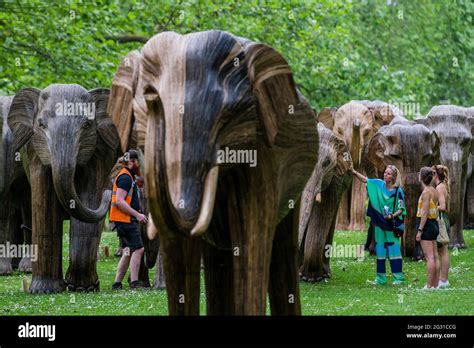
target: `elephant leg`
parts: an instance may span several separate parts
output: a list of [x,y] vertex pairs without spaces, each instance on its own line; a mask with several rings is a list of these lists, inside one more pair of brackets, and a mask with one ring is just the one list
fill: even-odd
[[[28,190],[25,200],[25,204],[23,204],[21,211],[23,224],[27,227],[31,229],[32,225],[31,208],[31,194]],[[32,255],[24,255],[20,262],[19,267],[19,272],[32,273]],[[24,244],[27,245],[32,245],[32,231],[23,230]]]
[[328,254],[332,243],[338,212],[338,206],[342,193],[342,189],[337,184],[331,183],[321,194],[321,203],[315,204],[311,213],[311,217],[308,225],[308,229],[304,252],[304,261],[300,271],[302,276],[302,280],[313,282],[321,281],[324,278],[330,276],[329,263],[330,259]]
[[310,219],[308,223],[305,243],[303,246],[304,251],[303,262],[299,271],[301,280],[311,282],[321,281],[323,276],[323,255],[325,251],[325,231],[323,226],[324,222],[321,218],[321,204],[315,204],[312,210]]
[[166,289],[166,284],[164,270],[162,252],[160,251],[159,250],[156,262],[156,272],[154,286],[155,289]]
[[[229,228],[231,239],[231,247],[234,253],[233,261],[234,279],[234,315],[264,315],[266,311],[266,299],[269,282],[269,273],[273,235],[275,231],[276,210],[273,177],[265,177],[264,172],[273,173],[273,171],[264,169],[266,163],[259,163],[259,170],[240,168],[228,175],[226,185],[228,193],[228,204],[227,208],[229,220]],[[269,155],[262,153],[262,159]]]
[[350,220],[350,208],[349,204],[350,200],[350,193],[351,192],[348,191],[344,192],[340,201],[340,202],[337,215],[336,225],[336,229],[339,230],[349,230]]
[[[6,246],[8,241],[9,242],[10,242],[10,238],[8,234],[8,220],[6,219],[1,219],[0,222],[0,245]],[[13,271],[11,263],[11,259],[6,257],[0,257],[0,276],[4,275],[8,275],[12,274]]]
[[270,270],[269,293],[270,306],[272,315],[301,315],[301,307],[299,291],[297,255],[297,250],[299,214],[299,202],[277,226],[273,242]]
[[38,256],[36,261],[32,262],[32,281],[30,287],[30,293],[49,293],[65,291],[66,285],[63,279],[62,260],[63,214],[59,200],[57,199],[52,180],[51,170],[41,165],[37,157],[30,163],[32,194],[32,227],[33,233],[32,237],[33,245],[37,245],[38,249]]
[[[322,254],[323,262],[323,278],[330,278],[331,276],[330,263],[330,256],[325,253]],[[325,246],[326,245],[333,245],[333,240],[335,229],[335,223],[336,217],[333,213],[332,218],[333,220],[326,236]]]
[[101,288],[97,272],[97,258],[98,248],[100,241],[100,223],[86,223],[71,217],[70,230],[69,265],[66,275],[66,282],[70,291],[97,291]]
[[[11,237],[10,243],[14,245],[18,248],[24,244],[24,239],[23,232],[21,229],[22,220],[21,211],[15,208],[10,211],[10,216],[8,222],[8,227],[9,232],[8,233]],[[11,258],[11,264],[13,269],[18,269],[22,258],[19,254],[18,257]]]
[[164,263],[164,268],[166,279],[166,287],[168,298],[169,315],[199,315],[200,275],[200,259],[201,257],[199,244],[200,242],[199,238],[193,238],[175,237],[171,238],[164,236],[160,236],[160,250],[163,251]]
[[234,291],[233,286],[232,259],[233,257],[232,250],[221,250],[203,240],[201,244],[205,269],[206,308],[207,310],[207,315],[233,315],[233,305]]
[[139,285],[146,288],[150,288],[151,286],[149,278],[149,269],[145,263],[145,255],[143,255],[141,259],[139,271],[138,278]]

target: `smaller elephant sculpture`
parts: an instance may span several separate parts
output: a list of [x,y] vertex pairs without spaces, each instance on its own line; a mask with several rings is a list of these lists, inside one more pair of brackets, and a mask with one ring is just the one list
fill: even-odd
[[[98,247],[100,239],[100,222],[108,211],[111,196],[109,174],[118,156],[119,140],[116,129],[106,112],[109,91],[105,89],[97,89],[89,91],[78,85],[53,84],[43,90],[28,88],[21,90],[13,99],[8,116],[8,124],[13,134],[13,151],[23,150],[32,192],[32,240],[39,250],[37,260],[32,263],[32,281],[29,289],[31,293],[48,293],[64,291],[67,286],[70,290],[89,291],[99,290],[99,281],[96,268]],[[70,219],[69,267],[66,274],[66,283],[63,278],[62,259],[63,220]]]
[[[22,228],[22,224],[31,228],[31,191],[27,176],[21,160],[20,153],[13,151],[13,141],[12,132],[7,123],[7,118],[13,97],[0,97],[0,245],[7,247],[8,245],[19,246],[23,244],[31,246],[31,233],[28,228]],[[0,257],[0,275],[10,275],[15,268],[22,272],[31,272],[31,248],[30,255],[24,254],[17,258]]]
[[468,116],[465,108],[452,105],[440,105],[432,108],[425,118],[416,119],[416,121],[435,131],[438,135],[440,139],[440,163],[448,168],[450,181],[450,200],[448,206],[448,213],[451,225],[450,234],[450,247],[465,248],[465,242],[463,234],[464,221],[464,202],[466,195],[466,189],[468,177],[469,158],[474,152],[474,119]]
[[344,192],[350,187],[352,180],[352,175],[351,171],[352,161],[346,145],[342,140],[320,122],[317,126],[319,137],[319,148],[318,161],[308,182],[303,192],[301,201],[300,212],[298,244],[300,249],[300,279],[310,282],[320,281],[324,278],[330,278],[330,258],[327,254],[328,246],[332,245],[339,202]]
[[424,166],[431,166],[438,163],[440,142],[436,132],[429,129],[421,124],[401,118],[396,118],[388,125],[382,127],[374,136],[371,140],[368,146],[368,152],[369,160],[379,172],[383,172],[387,165],[395,165],[400,171],[402,178],[402,184],[405,195],[406,208],[407,214],[405,218],[405,233],[404,240],[402,244],[405,256],[411,257],[416,260],[421,259],[423,256],[419,243],[415,241],[416,233],[416,218],[417,204],[421,189],[417,176],[418,171]]
[[[317,119],[330,129],[337,135],[343,139],[351,155],[354,166],[354,169],[364,173],[367,162],[364,156],[368,144],[373,135],[384,125],[388,124],[396,117],[403,117],[403,113],[397,108],[387,103],[380,101],[357,101],[353,100],[338,108],[326,108],[321,111]],[[336,224],[336,228],[342,230],[365,230],[365,201],[367,197],[366,189],[363,183],[355,179],[350,188],[342,197]]]

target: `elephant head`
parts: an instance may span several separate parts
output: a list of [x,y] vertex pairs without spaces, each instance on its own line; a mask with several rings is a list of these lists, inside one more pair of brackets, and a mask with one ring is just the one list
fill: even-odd
[[441,148],[440,153],[440,163],[448,167],[451,188],[450,199],[448,207],[451,225],[455,225],[451,232],[452,236],[452,242],[462,247],[464,244],[462,233],[463,225],[462,216],[466,186],[468,167],[468,161],[470,154],[474,153],[474,120],[468,116],[468,112],[466,108],[450,105],[441,105],[432,108],[425,118],[417,119],[416,122],[423,124],[437,133],[440,139]]
[[115,127],[112,122],[107,116],[106,109],[109,91],[105,89],[97,89],[89,91],[78,85],[69,85],[53,84],[43,90],[28,88],[21,90],[13,99],[8,118],[8,123],[13,133],[13,147],[17,150],[27,144],[39,158],[43,166],[51,167],[52,177],[55,190],[63,208],[74,218],[87,222],[97,222],[105,216],[109,206],[111,194],[110,190],[105,190],[98,208],[87,207],[80,199],[75,184],[76,175],[79,167],[85,167],[100,145],[118,149],[118,137]]
[[369,161],[376,167],[378,172],[384,172],[386,165],[395,165],[400,171],[405,198],[407,214],[406,221],[405,250],[406,256],[417,257],[421,256],[420,251],[415,242],[416,205],[421,191],[417,176],[417,172],[424,166],[430,166],[436,164],[439,158],[440,141],[436,132],[420,124],[403,119],[382,127],[374,136],[369,143],[368,151]]
[[226,147],[236,149],[253,149],[262,141],[268,148],[284,145],[279,143],[278,136],[288,113],[296,113],[292,119],[296,122],[306,122],[306,118],[297,116],[303,106],[295,86],[289,66],[283,57],[273,49],[263,44],[257,44],[222,31],[209,31],[184,35],[168,32],[156,35],[146,43],[140,53],[132,52],[120,66],[113,82],[109,111],[120,133],[123,150],[128,147],[131,131],[136,123],[139,146],[145,146],[145,178],[148,201],[153,220],[162,233],[178,232],[185,236],[202,233],[206,230],[212,216],[219,173],[233,166],[229,164],[218,166],[216,158],[218,151]]
[[355,168],[359,168],[363,160],[364,149],[372,137],[378,130],[381,126],[389,124],[395,116],[403,116],[401,111],[384,102],[378,101],[365,101],[352,101],[343,105],[339,108],[326,108],[322,110],[317,119],[343,139],[350,151]]

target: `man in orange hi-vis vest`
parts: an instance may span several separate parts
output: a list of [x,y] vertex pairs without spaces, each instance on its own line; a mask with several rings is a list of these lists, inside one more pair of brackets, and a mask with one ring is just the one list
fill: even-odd
[[138,175],[140,170],[138,158],[138,152],[135,150],[130,150],[124,154],[122,161],[123,167],[116,177],[113,186],[112,198],[110,212],[110,221],[114,223],[121,241],[121,245],[123,252],[118,267],[114,284],[112,285],[112,289],[122,289],[122,281],[130,264],[130,288],[139,288],[138,276],[141,261],[144,251],[144,247],[139,228],[137,223],[147,223],[147,219],[145,215],[140,212],[140,206],[138,192],[138,188],[135,181],[135,175]]

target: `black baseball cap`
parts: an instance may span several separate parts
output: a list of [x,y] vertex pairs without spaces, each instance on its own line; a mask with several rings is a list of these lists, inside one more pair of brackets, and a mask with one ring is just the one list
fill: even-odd
[[137,161],[139,157],[138,156],[138,151],[134,150],[135,149],[131,149],[127,151],[124,155],[124,157],[128,158],[129,159],[137,159]]

